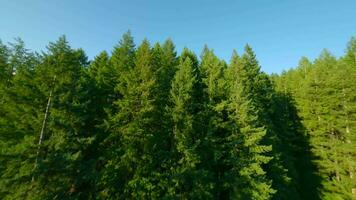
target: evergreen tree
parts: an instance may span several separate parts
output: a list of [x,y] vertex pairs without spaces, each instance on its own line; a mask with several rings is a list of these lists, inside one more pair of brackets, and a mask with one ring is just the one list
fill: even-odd
[[254,91],[256,87],[255,79],[259,73],[259,67],[254,54],[249,46],[246,46],[244,54],[240,60],[236,53],[233,55],[230,68],[236,68],[236,79],[230,84],[229,103],[230,136],[228,137],[229,153],[228,161],[232,167],[227,176],[231,178],[230,183],[231,191],[230,198],[245,199],[269,199],[275,191],[271,187],[271,181],[266,178],[266,173],[263,169],[263,165],[268,163],[272,158],[265,155],[271,150],[271,146],[262,145],[261,143],[266,134],[266,130],[259,121],[259,116],[263,114],[259,110],[258,100],[259,94]]
[[118,88],[121,87],[125,87],[127,86],[122,86],[120,85],[125,83],[121,81],[124,78],[120,76],[126,76],[125,73],[129,71],[134,65],[135,49],[135,45],[130,31],[128,31],[124,34],[123,34],[122,38],[119,42],[119,44],[115,46],[110,60],[110,64],[113,69],[111,72],[110,77],[106,77],[107,80],[110,85],[115,88],[116,92],[117,94],[119,90]]
[[[36,57],[32,53],[25,49],[24,43],[20,40],[16,40],[16,42],[11,44],[9,48],[2,46],[2,61],[4,72],[4,81],[0,85],[0,93],[2,96],[0,100],[0,141],[1,152],[0,156],[1,164],[0,170],[1,174],[0,183],[0,198],[5,199],[24,198],[32,172],[34,160],[34,146],[35,136],[34,131],[37,131],[40,123],[38,117],[41,107],[40,102],[33,78],[34,74],[33,68],[35,64]],[[15,74],[13,69],[19,69]]]
[[[117,193],[123,193],[123,185],[116,184],[124,181],[121,180],[120,174],[124,174],[123,168],[117,169],[117,166],[119,166],[120,158],[123,152],[120,142],[121,135],[116,130],[118,126],[120,126],[114,116],[120,111],[116,102],[119,102],[123,97],[121,91],[125,91],[125,77],[134,66],[135,46],[131,33],[128,30],[122,37],[118,45],[116,45],[110,58],[108,64],[105,60],[106,55],[101,55],[97,62],[101,69],[97,71],[99,72],[96,79],[95,77],[98,87],[104,87],[106,91],[102,100],[106,101],[104,105],[104,109],[106,117],[102,118],[101,132],[106,133],[105,136],[101,142],[99,148],[102,152],[103,156],[101,156],[98,165],[100,172],[97,185],[99,194],[104,198],[114,198],[113,195]],[[93,69],[94,75],[96,70],[93,63],[94,71]]]
[[70,47],[64,36],[55,43],[50,43],[48,47],[48,53],[44,54],[42,63],[38,66],[36,71],[37,75],[36,80],[38,88],[42,95],[42,99],[46,101],[47,107],[41,116],[42,128],[41,134],[36,136],[39,140],[37,159],[36,157],[33,179],[33,188],[30,189],[30,193],[36,194],[35,198],[85,198],[90,190],[91,172],[93,161],[89,156],[91,151],[90,146],[94,137],[89,121],[91,116],[87,116],[89,102],[87,91],[87,80],[84,75],[84,67],[87,66],[87,59],[84,53],[81,49],[75,50]]
[[115,71],[110,63],[110,58],[107,52],[103,51],[97,56],[91,64],[88,71],[88,75],[92,80],[93,95],[95,95],[96,106],[98,109],[95,114],[99,115],[97,119],[99,120],[96,124],[104,123],[102,122],[104,119],[108,120],[107,114],[111,113],[109,111],[113,105],[113,102],[115,98],[115,92],[114,90],[115,86],[113,83],[117,77],[113,77]]
[[205,120],[207,124],[205,142],[205,167],[214,173],[216,186],[215,191],[215,199],[225,199],[228,192],[224,185],[224,175],[228,167],[225,162],[226,154],[226,140],[229,133],[226,127],[227,115],[226,97],[227,93],[225,75],[226,64],[217,58],[213,51],[209,50],[207,46],[205,46],[201,58],[201,64],[200,68],[202,75],[202,81],[204,85],[205,107],[204,106],[205,114]]
[[172,114],[174,145],[177,153],[176,162],[173,171],[173,181],[174,187],[169,191],[170,198],[187,199],[209,199],[213,198],[212,190],[214,185],[211,182],[211,173],[203,168],[202,164],[202,147],[204,140],[204,133],[202,129],[199,114],[201,114],[199,103],[193,94],[202,87],[198,87],[199,80],[197,75],[197,62],[192,62],[191,58],[195,59],[195,56],[186,49],[184,49],[180,61],[179,68],[173,80],[171,92],[171,98],[173,106],[170,110]]
[[[110,195],[116,198],[151,198],[154,193],[154,185],[151,178],[154,163],[154,159],[152,154],[155,146],[154,142],[155,137],[155,133],[150,126],[154,121],[155,104],[154,91],[156,81],[155,80],[150,46],[147,40],[144,40],[136,52],[134,63],[134,67],[123,73],[120,77],[121,84],[118,89],[123,98],[116,101],[119,112],[115,115],[113,119],[116,123],[115,133],[120,135],[116,139],[120,140],[118,144],[123,147],[115,151],[120,151],[118,155],[114,155],[115,157],[108,161],[107,168],[116,168],[114,174],[107,174],[107,176],[115,176],[116,179],[120,179],[114,184],[121,183],[113,189],[114,193]],[[117,146],[112,147],[117,149]]]

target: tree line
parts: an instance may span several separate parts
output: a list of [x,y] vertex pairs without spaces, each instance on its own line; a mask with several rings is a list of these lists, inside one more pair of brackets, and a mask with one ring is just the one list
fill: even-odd
[[64,36],[49,44],[45,52],[38,53],[27,49],[20,38],[9,44],[0,43],[0,199],[7,199],[297,199],[352,199],[356,197],[356,182],[354,177],[356,168],[356,82],[356,38],[351,38],[344,56],[337,58],[325,49],[314,62],[302,57],[298,67],[281,73],[269,75],[261,71],[260,66],[251,47],[247,44],[241,55],[234,51],[229,63],[217,57],[212,49],[205,46],[200,56],[185,47],[178,56],[171,39],[151,45],[146,39],[136,46],[130,32],[126,32],[110,54],[103,51],[90,62],[83,49],[72,49]]

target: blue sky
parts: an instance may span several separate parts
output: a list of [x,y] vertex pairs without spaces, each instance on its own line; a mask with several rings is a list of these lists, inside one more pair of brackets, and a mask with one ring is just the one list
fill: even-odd
[[90,59],[103,50],[110,52],[123,33],[130,29],[138,45],[146,37],[151,43],[163,41],[167,38],[172,38],[179,52],[185,46],[193,50],[199,55],[204,44],[214,49],[218,56],[228,61],[234,48],[241,54],[245,44],[249,43],[255,51],[263,70],[268,73],[277,72],[296,66],[301,56],[305,56],[312,59],[318,56],[323,48],[328,48],[335,56],[341,56],[351,36],[356,36],[356,0],[235,0],[179,0],[175,1],[165,0],[133,0],[127,1],[113,0],[0,0],[0,39],[4,42],[11,42],[16,37],[21,37],[29,48],[37,51],[44,50],[48,42],[56,40],[60,35],[65,34],[72,47],[82,47],[87,53]]

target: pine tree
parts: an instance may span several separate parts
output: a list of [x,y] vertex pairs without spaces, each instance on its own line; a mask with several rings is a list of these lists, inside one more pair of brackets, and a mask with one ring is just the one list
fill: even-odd
[[[153,163],[153,158],[151,154],[154,149],[154,140],[155,134],[149,126],[154,122],[155,100],[153,91],[155,86],[154,71],[152,64],[152,59],[150,46],[147,40],[144,40],[136,52],[134,63],[134,67],[130,69],[125,73],[120,76],[121,85],[117,88],[123,97],[116,102],[119,112],[115,115],[113,119],[116,123],[115,133],[119,135],[119,143],[122,148],[115,151],[121,151],[117,158],[115,157],[108,161],[107,168],[118,167],[117,174],[110,174],[120,180],[121,185],[116,186],[115,191],[123,193],[109,194],[116,198],[149,198],[154,192],[154,185],[152,185],[150,175]],[[117,146],[112,147],[117,149]]]
[[[211,173],[203,168],[202,164],[202,145],[204,141],[204,133],[200,123],[204,123],[200,119],[199,115],[201,112],[199,102],[194,94],[196,90],[203,89],[199,85],[199,80],[197,75],[198,69],[196,58],[188,49],[184,49],[180,59],[180,65],[172,83],[171,95],[172,107],[170,110],[172,114],[174,145],[176,153],[176,157],[177,161],[174,165],[173,174],[173,185],[169,192],[169,198],[190,199],[209,199],[213,198],[212,190],[214,185],[211,182]],[[192,58],[196,62],[192,62]]]
[[115,94],[113,83],[115,79],[114,74],[114,70],[111,64],[109,55],[104,50],[93,60],[88,69],[85,70],[85,75],[87,79],[87,85],[86,89],[89,97],[87,115],[90,116],[87,123],[90,127],[91,132],[95,135],[90,146],[90,159],[92,159],[91,180],[92,187],[90,192],[89,192],[93,199],[100,194],[101,184],[100,177],[104,164],[106,149],[102,142],[107,138],[110,132],[109,123],[109,117],[112,112],[113,102],[117,97]]
[[[126,82],[125,77],[134,66],[135,46],[131,33],[128,30],[122,37],[118,45],[115,46],[111,57],[110,58],[108,63],[104,62],[106,56],[102,55],[98,62],[98,63],[102,63],[99,71],[98,78],[95,78],[97,82],[98,87],[104,87],[106,91],[104,95],[106,108],[104,107],[106,117],[102,120],[101,131],[106,134],[102,142],[100,142],[99,147],[103,155],[100,159],[99,166],[100,173],[97,184],[99,195],[103,198],[114,198],[113,195],[119,193],[123,193],[124,186],[116,183],[123,182],[121,179],[120,174],[124,174],[123,168],[117,170],[117,166],[119,166],[120,158],[124,150],[121,146],[121,135],[116,130],[120,125],[115,118],[115,116],[120,110],[115,102],[119,102],[123,97],[121,91],[125,91],[125,84]],[[95,74],[95,66],[93,71]]]
[[94,162],[90,157],[90,146],[94,137],[91,126],[87,126],[91,116],[86,115],[88,108],[87,82],[84,73],[84,68],[87,64],[87,59],[83,51],[71,49],[65,37],[61,37],[56,43],[50,43],[48,47],[48,53],[43,55],[43,60],[36,69],[36,73],[35,80],[39,91],[42,96],[43,107],[48,106],[48,109],[43,109],[42,114],[38,116],[42,125],[42,131],[39,136],[40,125],[35,134],[37,140],[39,140],[37,151],[36,159],[33,161],[34,165],[31,184],[25,194],[30,198],[87,198],[88,192],[91,188],[90,182],[92,181],[91,171]]
[[0,124],[1,152],[0,157],[2,165],[1,169],[0,188],[0,198],[5,199],[22,198],[26,191],[27,185],[30,179],[33,166],[34,150],[35,149],[33,143],[35,139],[33,130],[37,130],[39,123],[37,116],[41,107],[38,100],[38,96],[33,79],[34,72],[33,69],[37,59],[34,54],[26,49],[22,40],[17,39],[15,43],[11,43],[9,47],[3,53],[5,72],[5,79],[3,83],[0,87],[2,95],[0,102]]
[[121,78],[121,76],[126,76],[125,73],[129,71],[134,65],[135,49],[135,45],[130,31],[128,31],[124,34],[123,34],[122,38],[119,42],[119,44],[114,47],[110,61],[110,65],[111,65],[113,69],[111,72],[111,77],[107,77],[108,81],[116,90],[117,91],[119,91],[118,87],[126,87],[120,85],[125,83],[120,82]]
[[169,191],[170,173],[170,169],[173,161],[172,143],[172,122],[168,108],[170,104],[169,98],[172,80],[176,70],[177,61],[176,54],[173,43],[168,39],[162,46],[157,42],[152,49],[152,64],[154,71],[155,83],[154,92],[153,90],[155,101],[154,100],[155,110],[153,117],[153,122],[150,126],[155,134],[153,138],[153,142],[155,146],[153,153],[153,168],[155,168],[152,174],[156,185],[155,194],[153,198],[161,198]]
[[225,143],[229,133],[226,127],[227,115],[226,97],[227,93],[225,75],[226,64],[217,58],[213,51],[209,50],[207,46],[205,46],[201,58],[201,63],[200,68],[202,75],[202,81],[204,85],[205,107],[204,106],[205,114],[205,120],[207,124],[206,130],[205,145],[206,153],[204,157],[205,164],[205,168],[213,172],[215,177],[214,181],[216,185],[214,198],[221,199],[226,198],[227,192],[226,188],[224,186],[224,175],[228,167],[225,162],[226,154]]
[[[282,125],[288,124],[288,118],[293,117],[293,119],[298,119],[293,112],[289,113],[294,108],[290,106],[291,102],[288,98],[288,93],[284,94],[287,95],[281,99],[277,96],[281,94],[276,93],[272,82],[269,76],[262,72],[259,72],[255,77],[255,85],[252,93],[257,95],[256,100],[260,114],[258,118],[259,123],[266,129],[266,135],[261,144],[272,146],[272,150],[267,155],[272,158],[265,168],[268,177],[272,182],[272,188],[276,190],[273,196],[273,199],[298,199],[302,198],[298,194],[298,186],[297,181],[296,166],[294,162],[294,147],[291,145],[295,142],[300,143],[300,139],[304,136],[296,129],[292,129],[293,133],[288,132],[290,127],[285,127],[285,129],[281,129]],[[287,110],[280,110],[279,108],[281,104],[285,104]],[[281,114],[286,117],[284,122],[279,121]],[[292,121],[298,126],[297,121]]]
[[263,169],[263,165],[267,163],[272,159],[265,154],[271,151],[271,146],[262,145],[261,143],[266,134],[266,129],[262,125],[259,118],[262,114],[259,109],[258,100],[259,94],[254,91],[256,87],[255,78],[260,74],[258,64],[254,54],[249,46],[246,46],[244,54],[240,60],[236,53],[233,55],[230,68],[236,68],[236,79],[230,84],[229,103],[230,136],[228,138],[229,144],[229,155],[228,159],[232,169],[227,173],[227,177],[231,177],[230,183],[231,191],[230,198],[245,199],[243,198],[262,199],[269,199],[275,191],[271,187],[271,181],[266,178],[266,173]]

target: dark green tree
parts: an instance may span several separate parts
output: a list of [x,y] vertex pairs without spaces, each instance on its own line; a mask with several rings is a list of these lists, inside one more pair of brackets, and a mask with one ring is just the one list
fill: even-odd
[[227,81],[225,80],[226,76],[226,64],[217,58],[212,49],[211,51],[206,45],[201,56],[201,62],[200,69],[202,76],[202,80],[204,87],[204,97],[205,105],[204,109],[206,128],[206,135],[204,144],[205,146],[205,154],[204,159],[206,169],[213,172],[215,177],[214,179],[215,185],[214,198],[219,199],[225,199],[228,195],[228,191],[224,185],[225,185],[224,175],[228,169],[228,165],[224,162],[227,156],[226,151],[226,141],[229,134],[226,124],[228,122],[226,98],[227,94]]
[[260,69],[252,49],[247,45],[244,54],[240,59],[235,52],[232,58],[230,69],[236,72],[234,81],[230,83],[229,94],[229,105],[230,134],[228,138],[229,152],[228,161],[232,167],[227,174],[227,177],[231,177],[229,181],[231,190],[230,197],[240,199],[270,199],[275,190],[271,188],[271,181],[267,177],[263,165],[267,164],[272,158],[267,156],[267,153],[271,151],[271,146],[266,146],[261,143],[265,136],[267,131],[260,118],[263,113],[261,113],[259,102],[260,94],[255,91],[256,85],[256,79],[259,75]]
[[187,199],[209,199],[213,198],[213,183],[211,182],[212,174],[202,166],[203,162],[202,153],[205,134],[201,128],[200,114],[202,114],[200,108],[198,100],[193,94],[202,87],[198,87],[199,80],[196,74],[198,69],[197,62],[192,62],[192,59],[196,59],[195,55],[191,53],[188,49],[184,49],[180,61],[179,68],[172,83],[171,95],[172,107],[170,110],[172,115],[174,144],[176,155],[175,159],[177,159],[174,165],[173,174],[173,186],[169,191],[170,198]]

